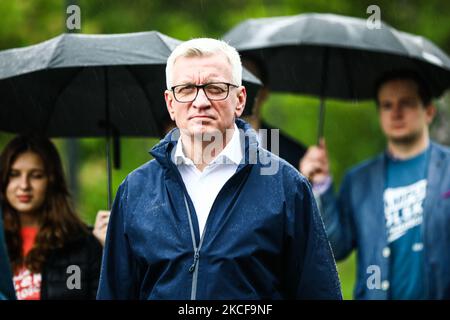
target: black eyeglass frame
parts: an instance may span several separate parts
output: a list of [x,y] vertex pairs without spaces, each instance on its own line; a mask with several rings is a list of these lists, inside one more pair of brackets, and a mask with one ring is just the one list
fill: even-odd
[[[173,93],[175,100],[180,103],[190,103],[196,100],[197,97],[200,90],[201,89],[203,89],[205,96],[211,101],[222,101],[227,99],[229,95],[230,90],[230,86],[231,87],[239,88],[239,86],[229,83],[225,82],[209,82],[211,83],[206,83],[201,85],[187,84],[172,86],[170,89]],[[214,85],[215,84],[223,84],[227,85],[227,93],[225,97],[220,99],[210,98],[205,88],[206,87],[210,85]],[[179,101],[176,95],[175,90],[178,87],[183,87],[185,86],[191,86],[196,88],[197,90],[195,95],[193,99],[186,101]]]

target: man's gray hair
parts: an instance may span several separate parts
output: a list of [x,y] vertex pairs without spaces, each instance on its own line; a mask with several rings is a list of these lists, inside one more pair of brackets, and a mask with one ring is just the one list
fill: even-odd
[[242,84],[242,66],[240,56],[236,49],[225,42],[224,41],[210,38],[196,38],[182,43],[175,48],[167,60],[166,71],[166,81],[167,89],[170,90],[172,86],[173,67],[177,58],[180,57],[195,57],[208,56],[217,53],[223,53],[227,58],[232,68],[232,83],[239,86]]

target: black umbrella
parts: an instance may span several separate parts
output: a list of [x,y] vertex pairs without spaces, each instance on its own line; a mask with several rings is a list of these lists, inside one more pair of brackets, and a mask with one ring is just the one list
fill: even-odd
[[[117,156],[119,136],[161,136],[166,122],[170,120],[167,112],[163,95],[165,88],[165,67],[167,59],[171,52],[181,41],[154,31],[137,33],[102,35],[64,34],[39,44],[23,48],[0,51],[0,130],[16,133],[35,132],[51,137],[88,137],[103,136],[107,137],[108,208],[111,202],[111,174],[109,150],[110,140],[113,136]],[[248,72],[244,72],[243,77],[249,92],[249,103],[253,100],[260,85],[260,81]]]
[[371,29],[366,25],[366,20],[330,14],[304,14],[293,16],[254,19],[246,20],[235,27],[224,36],[225,40],[238,49],[243,56],[256,59],[262,62],[267,70],[269,84],[272,91],[300,93],[316,95],[321,98],[321,102],[318,137],[323,136],[324,107],[324,98],[351,99],[361,100],[373,98],[375,81],[385,72],[397,69],[411,69],[422,75],[429,83],[434,96],[440,96],[446,88],[450,87],[450,58],[430,41],[422,37],[398,31],[382,22],[380,29]]

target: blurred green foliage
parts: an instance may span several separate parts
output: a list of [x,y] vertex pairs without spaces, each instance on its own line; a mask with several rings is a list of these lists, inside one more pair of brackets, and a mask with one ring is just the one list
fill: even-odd
[[[66,9],[69,3],[79,4],[81,11],[82,33],[119,33],[156,30],[181,40],[205,36],[218,38],[237,23],[249,18],[297,14],[309,12],[333,13],[364,18],[368,17],[366,10],[369,5],[376,4],[380,7],[382,20],[401,30],[422,35],[433,41],[445,51],[450,53],[450,2],[443,0],[417,1],[397,0],[372,1],[288,0],[271,1],[267,0],[225,0],[221,1],[205,0],[131,0],[127,1],[111,0],[81,0],[77,1],[45,0],[0,0],[0,49],[30,45],[58,35],[65,30]],[[325,134],[335,181],[338,186],[346,169],[382,150],[384,141],[378,126],[376,111],[373,102],[346,102],[328,100],[326,104]],[[94,223],[96,210],[106,208],[107,194],[106,184],[105,139],[81,139],[78,165],[80,190],[77,203],[77,209],[88,223]],[[272,94],[263,111],[263,117],[268,122],[309,145],[314,144],[316,139],[319,100],[314,97]],[[114,191],[129,172],[151,159],[147,151],[156,143],[157,139],[124,139],[121,145],[122,168],[113,172],[113,187]],[[355,270],[354,255],[338,265],[345,299],[351,299]],[[66,164],[68,159],[64,139],[54,139]],[[13,135],[1,133],[0,138],[1,148]]]

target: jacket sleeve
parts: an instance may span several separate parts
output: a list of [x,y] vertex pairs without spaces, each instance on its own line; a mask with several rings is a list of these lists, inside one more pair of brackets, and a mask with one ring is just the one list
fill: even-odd
[[332,186],[322,195],[320,196],[321,208],[321,213],[325,226],[327,235],[333,249],[333,253],[338,261],[346,258],[352,251],[355,245],[355,234],[352,220],[351,203],[351,180],[350,175],[347,174],[344,178],[338,199],[335,197]]
[[97,296],[97,300],[110,300],[117,299],[122,300],[139,298],[138,291],[139,286],[136,279],[137,275],[137,264],[130,247],[125,227],[127,210],[127,180],[125,180],[118,189],[114,202],[109,221],[103,256],[99,285]]
[[293,212],[287,215],[293,222],[289,223],[294,229],[287,234],[291,234],[292,240],[288,242],[289,257],[287,266],[288,270],[287,284],[294,286],[289,291],[293,293],[289,298],[302,299],[334,299],[341,300],[342,296],[341,289],[335,262],[317,206],[309,184],[303,177],[297,185],[294,204],[292,208]]
[[88,269],[89,267],[88,280],[89,286],[88,299],[95,300],[98,289],[100,271],[101,265],[103,248],[99,241],[92,235],[88,238],[89,244]]
[[16,300],[15,293],[12,278],[12,274],[10,268],[8,255],[4,235],[3,219],[2,215],[1,202],[0,204],[0,300]]

